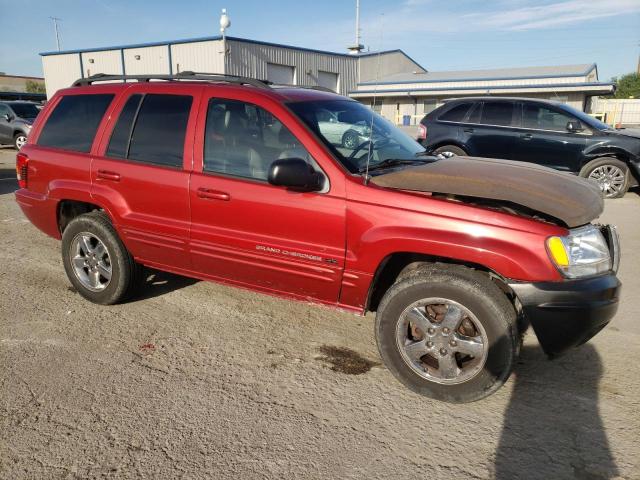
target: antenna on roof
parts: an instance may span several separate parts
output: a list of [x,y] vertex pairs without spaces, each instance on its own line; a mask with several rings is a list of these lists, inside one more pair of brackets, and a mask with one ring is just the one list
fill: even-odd
[[360,16],[360,0],[356,0],[356,14],[355,37],[355,44],[348,47],[349,53],[353,55],[358,55],[365,48],[363,44],[361,44]]
[[60,34],[59,36],[58,22],[62,20],[61,18],[50,16],[49,18],[53,21],[55,33],[57,51],[60,51],[61,49]]

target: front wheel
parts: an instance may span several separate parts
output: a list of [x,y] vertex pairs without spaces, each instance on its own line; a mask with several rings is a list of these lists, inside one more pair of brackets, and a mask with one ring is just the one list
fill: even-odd
[[580,172],[580,176],[593,180],[598,184],[605,198],[619,198],[625,195],[629,187],[630,174],[627,165],[623,162],[615,158],[606,157],[593,160],[585,165]]
[[503,292],[487,276],[466,267],[446,265],[432,265],[418,270],[397,283],[388,290],[381,302],[376,316],[376,337],[380,353],[386,365],[394,376],[407,387],[419,394],[436,399],[454,403],[464,403],[479,400],[493,393],[505,383],[512,371],[520,344],[515,310]]
[[27,137],[24,133],[19,133],[14,136],[14,147],[18,150],[19,150],[25,145],[27,141]]
[[103,212],[96,211],[81,215],[72,220],[65,229],[62,236],[62,255],[64,267],[69,279],[77,291],[85,298],[95,303],[106,305],[120,302],[129,297],[139,282],[141,267],[133,258],[119,238],[107,215]]
[[359,137],[358,133],[350,130],[345,133],[342,138],[342,147],[349,149],[354,149],[358,146],[359,142]]

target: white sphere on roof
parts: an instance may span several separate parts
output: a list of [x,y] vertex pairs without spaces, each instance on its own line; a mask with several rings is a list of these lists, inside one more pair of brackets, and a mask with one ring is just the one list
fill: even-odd
[[220,18],[220,24],[221,30],[225,30],[231,26],[231,22],[229,17],[226,12],[226,9],[222,9],[222,14]]

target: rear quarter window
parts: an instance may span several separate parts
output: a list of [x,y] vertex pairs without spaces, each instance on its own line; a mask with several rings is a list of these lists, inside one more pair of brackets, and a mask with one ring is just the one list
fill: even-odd
[[445,112],[441,114],[438,118],[439,120],[455,122],[462,122],[466,115],[472,105],[470,101],[456,105]]
[[99,125],[107,109],[114,97],[114,94],[88,94],[86,95],[71,95],[63,97],[53,110],[42,129],[37,141],[37,145],[85,153],[89,152]]

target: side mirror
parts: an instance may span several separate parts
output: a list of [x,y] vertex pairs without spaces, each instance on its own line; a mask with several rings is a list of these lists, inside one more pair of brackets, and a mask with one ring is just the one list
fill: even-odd
[[278,159],[271,164],[268,177],[268,182],[273,185],[286,187],[296,191],[305,192],[318,191],[322,189],[322,175],[314,170],[308,163],[299,158],[288,158],[286,159]]
[[10,122],[11,120],[11,116],[8,114],[4,114],[3,117],[7,122]]
[[570,132],[579,132],[583,130],[583,128],[580,121],[576,120],[572,120],[566,123],[566,130]]

